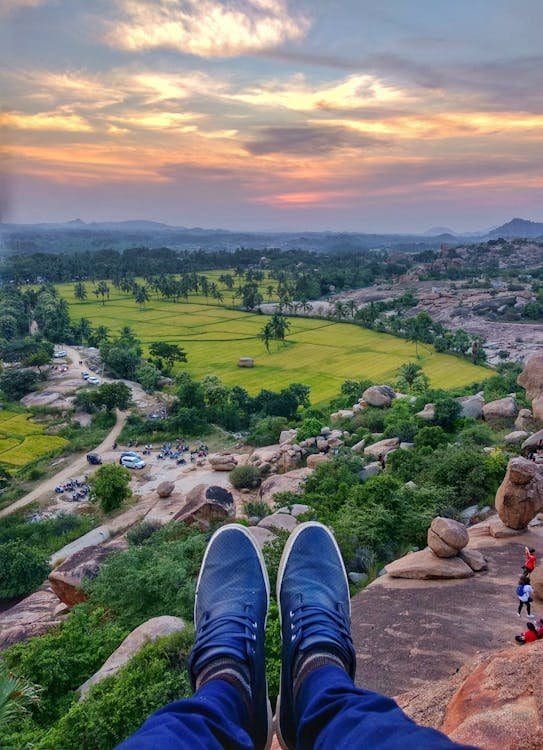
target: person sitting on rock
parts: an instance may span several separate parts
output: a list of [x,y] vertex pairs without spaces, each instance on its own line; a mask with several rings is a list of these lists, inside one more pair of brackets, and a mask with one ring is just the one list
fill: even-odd
[[[355,686],[356,655],[351,636],[349,587],[345,568],[333,534],[320,523],[308,522],[296,527],[286,544],[278,570],[277,595],[282,634],[282,655],[280,691],[276,715],[276,730],[281,747],[287,750],[350,750],[364,747],[376,750],[476,750],[454,742],[437,730],[414,723],[391,698]],[[270,584],[262,554],[248,528],[234,524],[221,527],[212,537],[205,553],[197,583],[195,601],[195,642],[187,663],[195,693],[191,698],[173,701],[153,714],[118,750],[268,750],[274,730],[265,674],[265,625],[270,599]]]
[[531,612],[531,608],[533,589],[530,583],[530,578],[527,576],[521,576],[516,591],[519,602],[517,613],[520,618],[523,606],[526,606],[528,617],[532,617]]
[[522,644],[534,642],[539,639],[538,632],[533,622],[527,622],[527,630],[520,635],[515,636],[516,643]]
[[532,573],[536,566],[537,560],[534,548],[525,547],[525,558],[523,568],[525,575]]

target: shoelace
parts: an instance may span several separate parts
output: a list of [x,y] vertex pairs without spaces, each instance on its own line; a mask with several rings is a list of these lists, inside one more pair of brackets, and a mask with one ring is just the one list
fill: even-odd
[[233,647],[232,640],[239,641],[241,655],[245,656],[244,646],[249,651],[255,652],[253,644],[257,639],[257,624],[252,613],[248,612],[240,615],[225,615],[209,619],[199,624],[197,640],[194,647],[194,652],[201,653],[207,648],[228,647]]
[[291,619],[291,639],[293,643],[297,641],[303,648],[303,641],[312,637],[316,637],[328,644],[332,643],[346,663],[350,664],[352,657],[352,640],[348,618],[342,611],[336,611],[316,605],[307,605],[302,603],[292,609],[290,613]]

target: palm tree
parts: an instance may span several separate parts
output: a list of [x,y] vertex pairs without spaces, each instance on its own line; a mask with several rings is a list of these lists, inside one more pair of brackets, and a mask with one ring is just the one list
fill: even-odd
[[145,308],[145,304],[150,298],[147,287],[144,285],[134,284],[133,294],[135,301],[139,306],[141,311]]
[[9,673],[5,667],[0,664],[0,736],[4,735],[10,723],[19,716],[28,712],[32,706],[38,705],[40,698],[40,688],[22,678],[16,677]]
[[75,284],[74,289],[74,298],[80,301],[84,301],[87,297],[87,293],[85,285],[80,281]]

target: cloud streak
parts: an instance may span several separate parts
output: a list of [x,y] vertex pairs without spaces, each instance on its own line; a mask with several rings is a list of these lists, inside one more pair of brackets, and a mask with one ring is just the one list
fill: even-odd
[[107,42],[119,48],[132,51],[164,48],[201,57],[230,57],[272,49],[287,41],[303,38],[309,27],[309,20],[301,14],[291,14],[285,0],[184,0],[121,0],[123,15],[119,23],[110,25],[106,35]]

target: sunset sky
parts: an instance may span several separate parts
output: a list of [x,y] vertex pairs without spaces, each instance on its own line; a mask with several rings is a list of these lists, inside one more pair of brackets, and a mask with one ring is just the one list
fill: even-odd
[[7,187],[7,221],[111,220],[145,218],[188,226],[288,230],[422,231],[436,225],[461,230],[483,229],[517,216],[543,221],[543,3],[539,0],[258,0],[0,0],[2,178]]

